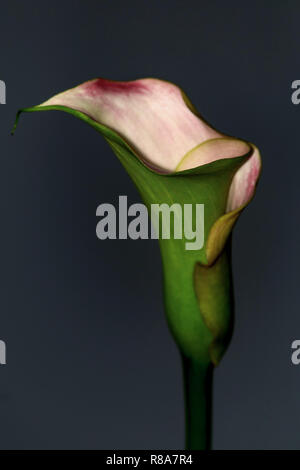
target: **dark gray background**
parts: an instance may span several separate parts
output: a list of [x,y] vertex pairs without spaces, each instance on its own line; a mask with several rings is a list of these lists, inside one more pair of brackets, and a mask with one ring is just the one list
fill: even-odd
[[156,241],[99,241],[95,234],[95,208],[102,202],[117,202],[118,195],[127,194],[130,204],[139,200],[135,188],[108,146],[94,130],[68,115],[53,112],[23,116],[15,137],[9,135],[17,108],[38,104],[55,93],[97,76],[122,80],[152,76],[173,81],[183,88],[203,115],[218,129],[256,143],[262,151],[264,169],[256,198],[240,219],[234,233],[233,250],[236,302],[236,325],[232,344],[215,374],[214,393],[214,449],[300,449],[300,368],[291,364],[291,341],[300,338],[299,253],[300,228],[299,141],[300,108],[291,103],[291,82],[299,78],[300,6],[298,1],[258,1],[246,2],[153,0],[103,1],[10,1],[1,2],[1,79],[7,83],[7,105],[0,105],[1,277],[0,314],[0,339],[6,340],[8,351],[7,366],[0,366],[0,449],[175,449],[182,448],[184,424],[180,363],[177,351],[167,329],[162,306],[160,254]]

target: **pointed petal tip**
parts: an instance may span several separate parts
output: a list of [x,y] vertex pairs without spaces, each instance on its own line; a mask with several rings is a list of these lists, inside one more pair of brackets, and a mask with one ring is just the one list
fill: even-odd
[[16,114],[16,116],[15,121],[10,134],[12,136],[14,135],[19,121],[20,116],[23,111],[23,109],[19,109]]

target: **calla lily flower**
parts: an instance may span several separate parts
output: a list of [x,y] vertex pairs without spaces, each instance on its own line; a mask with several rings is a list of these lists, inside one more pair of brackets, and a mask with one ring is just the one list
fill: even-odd
[[193,251],[185,250],[186,239],[160,239],[164,278],[164,298],[167,321],[182,356],[185,385],[186,415],[186,448],[191,449],[206,449],[210,447],[211,435],[211,389],[213,369],[220,361],[230,341],[233,327],[233,303],[230,254],[232,229],[240,214],[253,197],[261,168],[261,161],[258,149],[248,142],[225,135],[212,128],[198,113],[182,90],[174,84],[152,78],[126,82],[111,81],[99,78],[87,82],[54,96],[40,105],[19,111],[15,127],[20,113],[51,110],[60,110],[70,113],[88,123],[103,135],[134,182],[146,206],[150,209],[151,204],[204,204],[204,243],[201,249]]

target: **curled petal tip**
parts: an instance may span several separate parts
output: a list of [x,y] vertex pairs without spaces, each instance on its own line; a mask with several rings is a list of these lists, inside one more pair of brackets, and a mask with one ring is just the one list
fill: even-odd
[[244,163],[234,176],[230,189],[227,202],[227,212],[233,211],[237,209],[246,205],[252,198],[254,194],[256,186],[261,170],[261,160],[260,153],[257,147],[251,144],[252,148],[252,153],[248,160]]

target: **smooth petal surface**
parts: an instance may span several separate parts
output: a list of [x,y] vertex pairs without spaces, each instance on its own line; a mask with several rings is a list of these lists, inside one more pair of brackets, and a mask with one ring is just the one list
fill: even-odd
[[200,165],[207,164],[220,159],[229,158],[234,158],[238,156],[246,155],[250,152],[251,148],[246,142],[233,138],[226,137],[222,138],[209,139],[187,153],[180,162],[175,171],[181,171],[196,168]]
[[137,153],[150,167],[155,169],[170,172],[174,171],[179,162],[188,151],[208,139],[222,136],[195,115],[186,104],[181,91],[178,87],[170,83],[155,79],[144,79],[128,82],[121,82],[106,80],[99,78],[85,83],[55,96],[45,102],[41,106],[65,106],[83,112],[94,120],[114,130],[128,142]]
[[[227,137],[213,129],[197,114],[185,95],[177,86],[168,82],[150,78],[127,82],[112,81],[99,78],[84,83],[76,87],[54,96],[38,107],[63,106],[82,112],[97,122],[106,126],[117,132],[134,149],[141,160],[148,166],[157,172],[164,173],[189,169],[212,162],[219,159],[237,157],[250,152],[247,142]],[[237,209],[251,199],[260,170],[260,160],[257,150],[235,175],[230,190],[227,203],[227,212]],[[201,146],[205,142],[209,143],[205,146]]]

